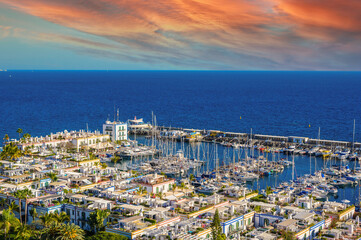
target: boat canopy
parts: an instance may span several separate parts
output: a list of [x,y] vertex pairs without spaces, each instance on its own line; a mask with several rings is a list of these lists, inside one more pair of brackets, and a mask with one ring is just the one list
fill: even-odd
[[143,123],[143,118],[139,118],[141,119],[137,119],[129,120],[129,122],[134,123]]

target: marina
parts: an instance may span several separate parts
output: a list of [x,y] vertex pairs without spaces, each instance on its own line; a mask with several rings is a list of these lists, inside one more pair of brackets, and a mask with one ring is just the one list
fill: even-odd
[[[317,235],[332,236],[331,216],[336,215],[340,225],[346,222],[358,229],[357,219],[353,219],[353,214],[359,210],[361,170],[357,156],[358,150],[353,143],[351,149],[336,147],[334,151],[320,144],[315,145],[295,143],[288,137],[288,142],[262,141],[252,134],[244,141],[238,136],[231,136],[212,131],[204,131],[164,130],[152,125],[147,130],[130,128],[131,120],[125,125],[118,120],[112,122],[108,120],[103,124],[103,132],[85,130],[75,131],[64,131],[42,137],[32,137],[27,133],[19,140],[5,139],[0,170],[0,198],[9,204],[17,199],[11,197],[13,192],[29,190],[32,197],[24,211],[26,221],[37,226],[35,218],[30,218],[32,209],[51,211],[55,209],[69,214],[69,220],[77,224],[87,231],[91,231],[92,222],[82,223],[77,216],[70,213],[71,208],[82,209],[81,219],[90,221],[92,215],[100,211],[108,212],[109,216],[105,230],[131,239],[147,239],[157,236],[168,236],[172,239],[209,239],[212,223],[211,218],[220,213],[220,219],[223,223],[222,229],[227,238],[246,239],[253,236],[260,240],[265,236],[271,239],[277,239],[285,234],[283,226],[293,219],[294,226],[290,232],[298,239],[316,239]],[[226,224],[233,221],[238,222],[238,227],[228,228]],[[315,232],[306,227],[309,223],[319,227]],[[345,236],[354,236],[358,230],[341,233]],[[22,153],[12,158],[14,151],[9,149],[18,149]],[[250,220],[240,222],[244,218]],[[22,213],[19,218],[24,218]]]
[[48,1],[40,0],[0,0],[0,137],[0,240],[361,240],[361,108],[357,106],[361,101],[361,0],[195,0],[155,1],[133,0]]

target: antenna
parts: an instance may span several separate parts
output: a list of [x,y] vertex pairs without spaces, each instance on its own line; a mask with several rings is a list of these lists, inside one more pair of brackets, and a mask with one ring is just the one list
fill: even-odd
[[119,122],[119,107],[117,110],[117,122]]
[[115,107],[115,102],[114,105],[114,123],[116,118],[115,115],[116,114]]

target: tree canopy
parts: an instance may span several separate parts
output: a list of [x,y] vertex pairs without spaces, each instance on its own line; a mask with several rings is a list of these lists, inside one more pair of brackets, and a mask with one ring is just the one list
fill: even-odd
[[211,222],[212,236],[213,240],[225,240],[226,238],[225,234],[223,234],[218,209],[216,209],[212,223]]

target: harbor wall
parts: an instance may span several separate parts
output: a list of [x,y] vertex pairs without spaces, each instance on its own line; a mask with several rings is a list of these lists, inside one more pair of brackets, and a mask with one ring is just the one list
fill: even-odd
[[359,148],[361,147],[361,143],[357,142],[339,141],[335,140],[317,139],[310,138],[306,137],[282,136],[269,135],[257,134],[243,133],[229,132],[225,132],[218,130],[210,130],[192,129],[184,128],[168,127],[162,126],[164,127],[158,127],[159,130],[174,131],[182,131],[190,133],[196,131],[200,132],[204,134],[211,131],[217,131],[223,133],[225,137],[235,138],[244,139],[242,140],[250,139],[264,141],[268,141],[278,143],[292,144],[297,143],[301,143],[300,140],[303,140],[302,144],[309,145],[322,145],[330,147],[340,146],[341,147],[352,147]]

